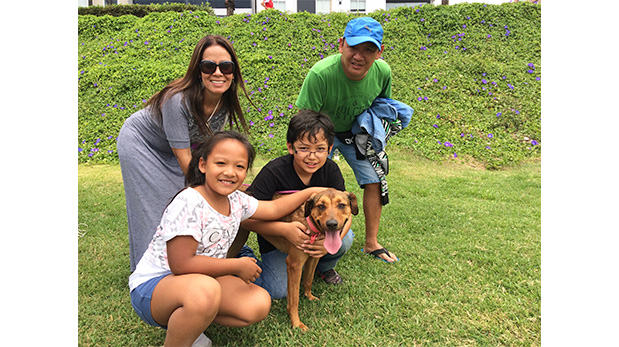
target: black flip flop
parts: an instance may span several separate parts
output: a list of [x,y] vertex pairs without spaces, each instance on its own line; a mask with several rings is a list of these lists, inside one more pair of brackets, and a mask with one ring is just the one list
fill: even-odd
[[[392,263],[388,261],[378,256],[381,254],[387,254],[387,256],[390,256],[392,254],[385,248],[381,248],[379,249],[378,249],[368,253],[365,252],[364,249],[361,250],[364,254],[374,256],[374,257],[383,261],[390,264]],[[396,257],[396,259],[393,263],[394,263],[400,260]]]

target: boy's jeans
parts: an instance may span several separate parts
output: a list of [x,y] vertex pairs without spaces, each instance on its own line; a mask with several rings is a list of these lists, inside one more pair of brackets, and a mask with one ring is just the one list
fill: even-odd
[[[273,299],[281,299],[287,297],[287,266],[285,261],[287,254],[276,249],[265,254],[261,254],[261,260],[257,264],[261,267],[262,271],[261,276],[253,283],[267,290]],[[317,271],[324,272],[334,268],[339,260],[352,246],[354,235],[353,231],[349,230],[345,237],[342,240],[342,245],[337,253],[333,255],[327,254],[321,258],[317,266]]]

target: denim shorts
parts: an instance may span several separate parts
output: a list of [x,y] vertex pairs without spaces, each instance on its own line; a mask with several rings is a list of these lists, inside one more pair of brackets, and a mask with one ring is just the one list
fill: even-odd
[[167,328],[159,324],[154,320],[151,314],[151,301],[153,292],[158,283],[165,277],[169,275],[165,274],[151,279],[141,284],[132,290],[130,295],[131,297],[131,303],[136,313],[142,320],[151,325],[156,327]]
[[379,183],[380,179],[374,168],[373,168],[368,159],[357,160],[356,155],[355,144],[346,144],[342,142],[336,137],[334,139],[333,149],[328,157],[332,159],[334,150],[337,149],[342,154],[353,171],[359,186],[363,188],[366,184]]

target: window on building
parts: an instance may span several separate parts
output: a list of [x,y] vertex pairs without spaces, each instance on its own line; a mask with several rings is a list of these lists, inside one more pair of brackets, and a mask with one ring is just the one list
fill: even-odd
[[350,7],[350,11],[353,12],[365,12],[366,10],[366,1],[364,0],[351,0]]
[[316,0],[316,13],[330,13],[331,11],[331,0]]
[[273,0],[274,8],[275,9],[279,10],[283,12],[286,10],[286,1],[284,0]]

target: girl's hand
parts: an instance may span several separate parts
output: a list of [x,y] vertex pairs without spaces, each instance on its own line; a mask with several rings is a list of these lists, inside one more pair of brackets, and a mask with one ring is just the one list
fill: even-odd
[[260,275],[262,271],[260,267],[256,264],[257,262],[256,258],[246,257],[242,257],[234,260],[238,261],[238,266],[236,275],[243,280],[248,284],[255,281]]
[[312,257],[319,258],[327,254],[328,253],[324,245],[324,235],[322,234],[316,238],[313,245],[309,239],[304,242],[302,248],[304,252]]

